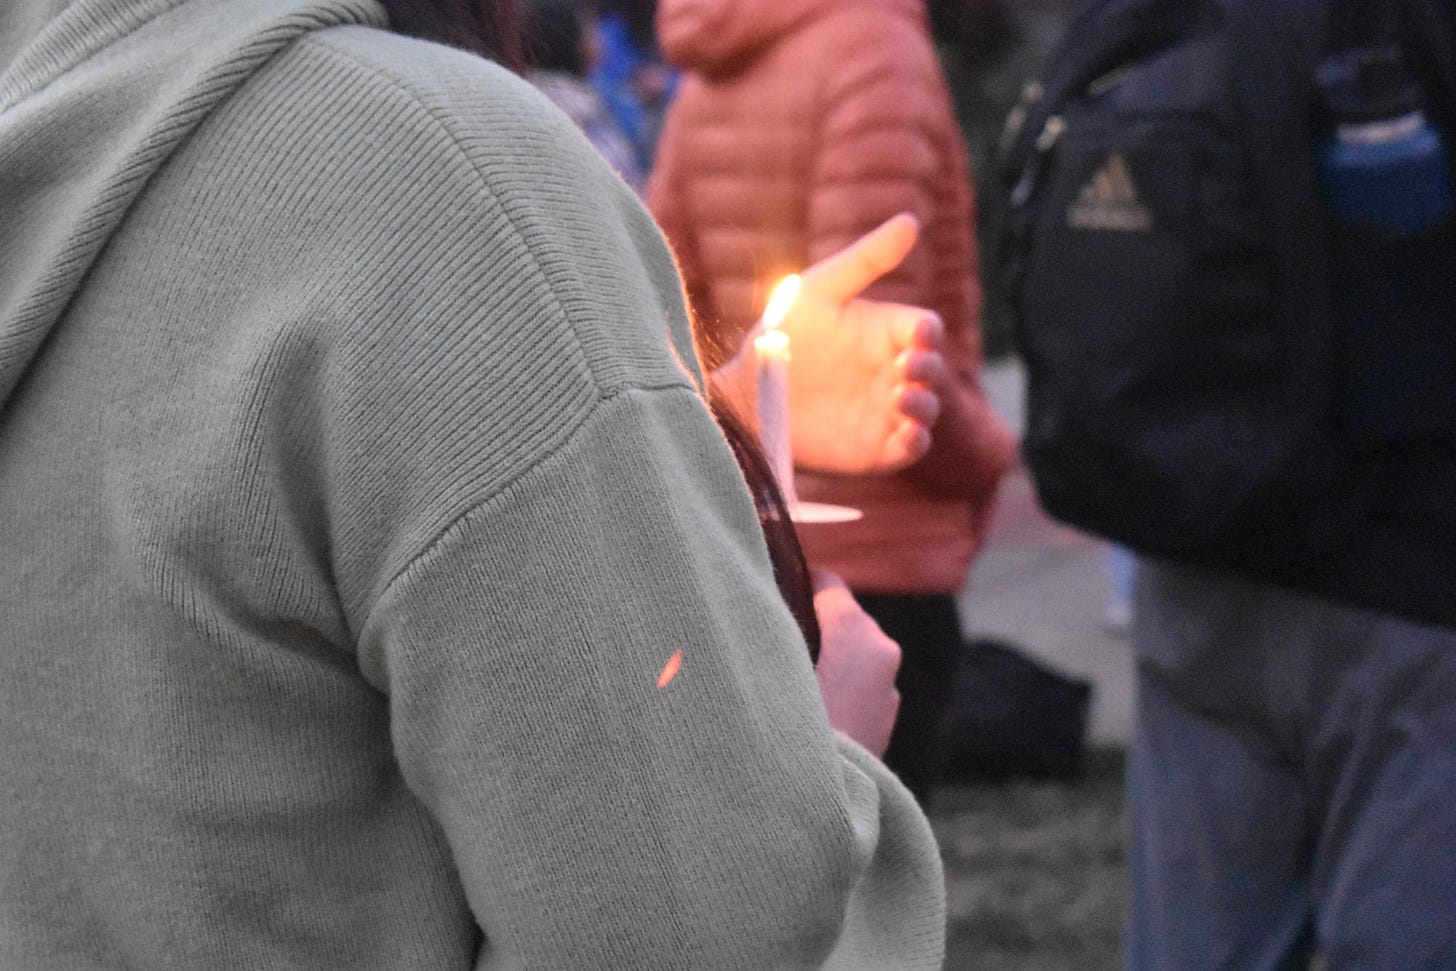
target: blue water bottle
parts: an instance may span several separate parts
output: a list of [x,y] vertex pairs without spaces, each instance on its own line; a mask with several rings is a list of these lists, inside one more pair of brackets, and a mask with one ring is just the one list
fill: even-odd
[[1410,449],[1410,443],[1456,435],[1456,330],[1450,319],[1450,273],[1456,262],[1456,233],[1448,221],[1452,208],[1451,174],[1442,134],[1430,125],[1424,112],[1421,90],[1403,64],[1398,47],[1372,47],[1339,54],[1323,63],[1317,79],[1334,129],[1317,151],[1325,191],[1340,230],[1334,234],[1332,282],[1339,393],[1337,399],[1344,430],[1358,447]]
[[1352,50],[1330,58],[1321,67],[1318,80],[1335,129],[1320,149],[1319,160],[1325,190],[1337,218],[1349,226],[1396,235],[1413,235],[1435,227],[1451,212],[1452,202],[1446,151],[1442,136],[1425,117],[1420,90],[1403,64],[1399,49],[1392,45]]

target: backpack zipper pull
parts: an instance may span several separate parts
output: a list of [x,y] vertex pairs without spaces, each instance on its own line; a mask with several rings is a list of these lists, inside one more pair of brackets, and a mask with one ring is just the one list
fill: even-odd
[[1015,140],[1019,138],[1028,116],[1037,103],[1043,98],[1044,92],[1040,82],[1032,80],[1025,84],[1018,99],[1008,114],[998,144],[998,152],[1003,158],[1010,151]]
[[1066,128],[1065,119],[1060,115],[1051,115],[1046,120],[1034,144],[1034,152],[1010,196],[1011,205],[1019,208],[1028,202],[1040,173],[1045,156],[1055,145]]

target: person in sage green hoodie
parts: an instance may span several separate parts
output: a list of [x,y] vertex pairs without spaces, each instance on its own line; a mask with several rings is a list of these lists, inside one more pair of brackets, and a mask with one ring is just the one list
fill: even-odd
[[388,33],[383,8],[370,0],[9,0],[0,22],[0,532],[0,968],[935,968],[941,960],[944,917],[939,857],[924,817],[878,761],[829,727],[801,636],[777,591],[752,501],[703,399],[678,278],[655,225],[567,121],[517,78],[477,57]]

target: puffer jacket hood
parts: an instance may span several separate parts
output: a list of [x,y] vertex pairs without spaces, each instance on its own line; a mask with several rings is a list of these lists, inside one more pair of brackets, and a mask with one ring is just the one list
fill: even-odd
[[[386,25],[383,9],[372,0],[6,0],[0,8],[0,266],[0,413],[105,245],[151,177],[204,118],[273,55],[305,32],[342,24]],[[157,44],[152,33],[208,37],[204,44]],[[167,51],[165,62],[158,64],[157,51]]]
[[660,46],[669,61],[680,68],[697,71],[709,77],[732,72],[764,47],[816,17],[853,5],[869,4],[924,22],[926,18],[923,0],[660,0],[656,22]]

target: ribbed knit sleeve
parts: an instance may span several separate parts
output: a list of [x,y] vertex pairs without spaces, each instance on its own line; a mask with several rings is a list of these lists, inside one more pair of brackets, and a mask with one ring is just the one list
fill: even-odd
[[795,631],[767,573],[751,510],[731,477],[720,437],[694,395],[676,390],[622,393],[606,403],[551,457],[459,522],[397,580],[377,605],[361,639],[374,678],[390,693],[396,750],[407,781],[439,819],[490,950],[508,967],[554,968],[936,967],[941,926],[938,864],[922,819],[874,759],[837,756]]
[[331,277],[320,285],[321,311],[343,315],[331,323],[315,394],[326,467],[335,575],[349,621],[355,630],[396,575],[459,518],[551,455],[602,403],[623,390],[696,386],[681,292],[652,223],[569,121],[532,90],[493,67],[448,51],[384,70],[372,62],[374,39],[365,32],[338,31],[312,42],[327,69],[317,76],[321,131],[296,136],[317,143],[313,157],[349,150],[324,192],[346,191],[328,207],[342,226],[328,241]]

